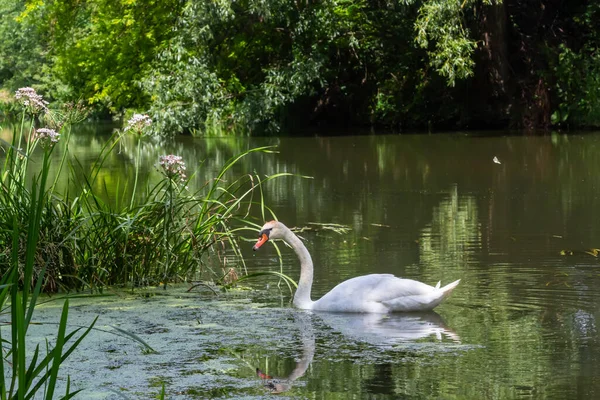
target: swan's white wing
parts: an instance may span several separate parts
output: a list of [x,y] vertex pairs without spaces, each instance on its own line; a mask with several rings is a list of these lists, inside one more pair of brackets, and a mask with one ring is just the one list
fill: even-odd
[[[459,283],[460,279],[440,288],[438,283],[435,288],[430,286],[428,290],[426,289],[420,293],[397,297],[389,300],[384,300],[383,304],[387,307],[389,311],[396,311],[400,312],[409,311],[426,311],[431,310],[441,303],[452,291]],[[415,283],[419,283],[421,282],[411,281]]]
[[371,274],[350,279],[339,284],[319,300],[314,303],[313,309],[320,310],[354,312],[386,312],[393,311],[387,303],[405,297],[409,298],[425,296],[435,291],[434,287],[420,282],[408,279],[401,279],[389,274]]

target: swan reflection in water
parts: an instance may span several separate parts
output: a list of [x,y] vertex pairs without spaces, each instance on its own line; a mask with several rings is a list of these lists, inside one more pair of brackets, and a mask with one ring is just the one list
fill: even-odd
[[434,338],[439,341],[446,339],[456,343],[461,343],[458,335],[447,327],[441,316],[433,311],[421,313],[389,314],[367,314],[308,312],[298,311],[293,315],[302,341],[301,358],[294,369],[287,377],[277,378],[268,375],[256,368],[257,376],[263,380],[264,385],[273,394],[281,393],[291,389],[295,380],[301,378],[306,372],[314,357],[315,351],[315,334],[322,322],[336,332],[340,333],[346,339],[383,347],[387,347],[405,344],[429,338]]
[[422,313],[390,314],[355,314],[321,313],[317,314],[327,325],[347,338],[379,346],[386,345],[394,345],[434,337],[440,341],[445,338],[455,342],[460,342],[458,335],[448,328],[440,315],[431,311]]

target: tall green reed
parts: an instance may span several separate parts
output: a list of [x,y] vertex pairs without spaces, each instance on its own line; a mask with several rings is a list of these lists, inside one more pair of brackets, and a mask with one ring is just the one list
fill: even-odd
[[[0,280],[0,358],[0,399],[29,399],[41,396],[53,400],[61,363],[72,353],[94,326],[95,321],[81,333],[82,327],[67,334],[68,300],[64,303],[54,345],[43,355],[38,343],[31,355],[27,351],[27,335],[31,321],[46,275],[48,260],[40,269],[38,256],[40,236],[44,234],[43,222],[48,216],[48,207],[51,202],[53,185],[48,190],[48,178],[50,167],[50,155],[60,135],[54,129],[46,128],[34,129],[34,123],[41,112],[48,111],[45,101],[30,88],[22,88],[17,93],[17,99],[21,98],[24,109],[20,127],[7,149],[0,182],[0,204],[2,215],[1,239],[5,247],[9,249]],[[31,186],[27,184],[29,162],[37,146],[43,147],[44,153],[40,172],[31,177]],[[25,135],[25,114],[32,115],[31,124]],[[71,392],[68,385],[63,398],[72,398],[77,392]],[[3,335],[5,326],[10,327],[10,336]],[[20,146],[25,140],[26,150],[21,150]]]
[[269,153],[273,151],[270,147],[252,149],[235,156],[224,164],[216,177],[207,181],[205,185],[193,190],[189,189],[191,177],[186,176],[186,164],[180,156],[172,154],[160,156],[156,166],[163,178],[154,183],[146,182],[142,191],[134,192],[135,199],[112,202],[105,201],[95,188],[98,184],[101,169],[110,152],[117,148],[121,137],[117,132],[107,144],[89,176],[82,181],[81,200],[87,217],[80,236],[85,238],[79,246],[86,246],[83,257],[90,266],[80,269],[80,278],[94,285],[105,286],[124,284],[134,286],[182,281],[203,278],[219,281],[230,269],[210,266],[221,262],[211,263],[207,254],[212,253],[212,260],[226,249],[236,256],[241,272],[246,273],[237,236],[242,228],[250,223],[247,219],[253,206],[265,205],[263,200],[255,201],[255,196],[263,197],[256,189],[270,180],[288,174],[279,174],[263,178],[250,174],[235,178],[232,169],[239,161],[253,153]]
[[[43,266],[47,267],[42,288],[47,291],[91,289],[100,291],[109,286],[122,285],[133,287],[154,284],[206,279],[227,284],[247,273],[240,249],[239,234],[251,224],[249,216],[252,209],[258,207],[264,212],[265,208],[262,186],[271,180],[287,174],[277,174],[266,178],[251,173],[236,177],[233,171],[240,161],[254,153],[271,153],[273,148],[264,147],[248,150],[233,157],[224,164],[213,179],[209,179],[203,186],[190,190],[192,177],[186,177],[184,160],[175,154],[164,155],[155,164],[163,179],[139,182],[141,148],[146,142],[146,129],[152,122],[146,115],[135,114],[122,132],[117,132],[107,141],[90,170],[86,169],[73,157],[68,157],[69,127],[70,115],[79,115],[77,107],[71,106],[73,112],[51,118],[45,112],[44,119],[51,125],[59,128],[65,142],[60,160],[53,163],[54,180],[45,184],[52,194],[44,199],[44,210],[40,219],[40,244],[36,251],[33,276],[38,276]],[[28,125],[24,120],[9,146],[3,174],[4,191],[0,191],[0,209],[14,210],[20,225],[31,219],[28,205],[31,201],[31,192],[23,183],[34,160],[31,156],[39,146],[35,140],[34,122],[42,120],[38,109],[38,114],[30,113],[31,121]],[[116,198],[107,201],[109,189],[103,182],[107,160],[120,150],[125,133],[134,133],[137,140],[134,156],[135,174],[132,191],[127,181],[119,181]],[[67,193],[56,193],[55,189],[64,165],[69,165],[69,183]],[[11,219],[0,216],[0,242],[7,243],[10,239],[1,233],[11,231]],[[0,250],[0,268],[7,263],[11,252]],[[22,234],[19,246],[21,255],[25,254],[26,236]],[[27,149],[19,152],[19,142]],[[46,111],[44,102],[38,108]]]

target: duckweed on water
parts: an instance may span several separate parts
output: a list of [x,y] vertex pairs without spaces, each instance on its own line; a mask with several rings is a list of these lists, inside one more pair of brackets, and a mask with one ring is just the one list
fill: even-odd
[[[68,147],[72,124],[86,118],[82,110],[73,106],[63,113],[48,109],[48,103],[32,88],[21,88],[14,95],[23,106],[20,126],[14,128],[11,143],[1,140],[4,158],[0,166],[0,313],[0,396],[20,399],[41,394],[53,399],[56,386],[63,379],[58,370],[96,323],[96,318],[87,319],[70,332],[66,330],[69,311],[69,299],[64,301],[60,314],[54,313],[55,320],[46,320],[45,326],[59,326],[56,336],[33,323],[31,318],[45,318],[35,313],[39,293],[91,289],[101,293],[105,287],[115,285],[135,287],[161,282],[165,288],[168,283],[208,277],[214,281],[224,274],[207,266],[206,253],[210,250],[221,251],[225,248],[239,256],[237,232],[252,224],[245,221],[252,207],[254,190],[273,177],[245,175],[237,179],[224,179],[232,167],[245,155],[258,151],[270,152],[268,148],[252,149],[227,161],[218,174],[195,193],[189,192],[187,170],[182,158],[177,155],[162,156],[160,163],[163,178],[140,195],[137,190],[142,132],[152,121],[144,115],[135,115],[126,131],[134,131],[139,135],[133,187],[128,207],[118,193],[115,205],[107,201],[96,189],[106,185],[98,182],[104,161],[114,152],[125,132],[117,132],[106,142],[91,171],[84,170],[76,159],[71,157]],[[168,327],[137,320],[144,329],[128,331],[117,326],[128,323],[119,321],[112,326],[113,333],[142,345],[142,354],[154,354],[155,350],[137,335],[170,334]],[[109,359],[102,368],[109,371],[126,369],[128,361]],[[57,183],[64,170],[68,170],[69,180],[64,193],[58,193]],[[77,393],[68,377],[61,391],[67,399]],[[60,141],[64,142],[57,166],[53,164],[53,151]],[[229,267],[226,276],[239,276],[236,271]],[[111,315],[110,311],[99,309],[98,314]],[[244,261],[238,256],[241,269],[245,272]],[[264,212],[264,202],[261,197],[259,204]],[[33,340],[35,346],[27,346]]]
[[[130,398],[152,398],[164,382],[168,399],[207,398],[241,396],[252,398],[268,394],[270,390],[256,374],[256,368],[283,381],[297,366],[298,361],[304,357],[312,367],[293,382],[294,396],[306,397],[312,389],[308,383],[323,379],[320,374],[326,373],[329,363],[365,368],[370,365],[404,362],[435,362],[436,358],[451,354],[445,350],[449,345],[454,352],[463,353],[470,348],[449,340],[440,341],[434,336],[425,336],[417,343],[380,337],[381,345],[365,342],[339,330],[328,316],[287,308],[272,308],[269,304],[250,297],[242,298],[186,293],[182,287],[167,290],[157,289],[162,295],[143,298],[129,293],[116,296],[88,299],[72,299],[75,308],[71,315],[71,325],[84,325],[96,315],[100,314],[96,329],[63,366],[65,374],[69,374],[76,389],[83,389],[83,398],[105,398],[124,388]],[[60,307],[60,302],[55,301],[41,305],[31,340],[43,341]],[[112,327],[132,332],[148,343],[157,353],[145,354],[138,344]],[[342,323],[359,324],[360,319],[342,319]],[[391,319],[402,324],[402,319]]]

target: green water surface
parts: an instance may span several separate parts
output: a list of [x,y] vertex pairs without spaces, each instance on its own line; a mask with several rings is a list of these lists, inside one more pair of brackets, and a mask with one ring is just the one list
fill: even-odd
[[[290,227],[329,222],[347,225],[351,232],[305,231],[302,235],[315,263],[314,299],[345,279],[368,273],[389,273],[434,284],[463,279],[451,298],[431,314],[376,316],[307,313],[292,309],[288,289],[271,278],[251,283],[258,291],[226,296],[198,292],[179,296],[175,290],[164,296],[79,307],[80,313],[100,313],[100,323],[109,326],[128,320],[127,327],[156,346],[160,354],[145,354],[128,340],[97,339],[104,348],[93,362],[66,367],[75,383],[82,377],[82,398],[99,392],[98,398],[119,398],[110,388],[133,398],[150,398],[165,381],[168,398],[264,398],[280,391],[279,397],[319,399],[499,399],[510,398],[589,399],[600,397],[600,348],[597,319],[600,314],[600,268],[595,248],[600,248],[600,134],[522,136],[458,134],[280,138],[183,138],[172,144],[148,144],[142,147],[143,163],[150,177],[159,154],[180,153],[195,174],[192,184],[202,186],[228,157],[258,145],[277,145],[278,154],[256,154],[239,163],[234,172],[268,174],[288,172],[304,176],[278,179],[264,188],[265,198],[280,220]],[[108,161],[102,184],[133,177],[134,141]],[[280,270],[277,254],[270,244],[254,254],[251,249],[255,237],[249,236],[244,256],[249,271]],[[84,159],[93,159],[94,147],[102,143],[102,135],[78,138],[69,146]],[[294,253],[283,245],[283,272],[298,280],[299,269]],[[90,378],[88,365],[95,365],[101,379]],[[256,367],[273,379],[260,379]],[[261,215],[252,216],[258,224],[263,222]],[[125,317],[113,310],[126,309]]]

